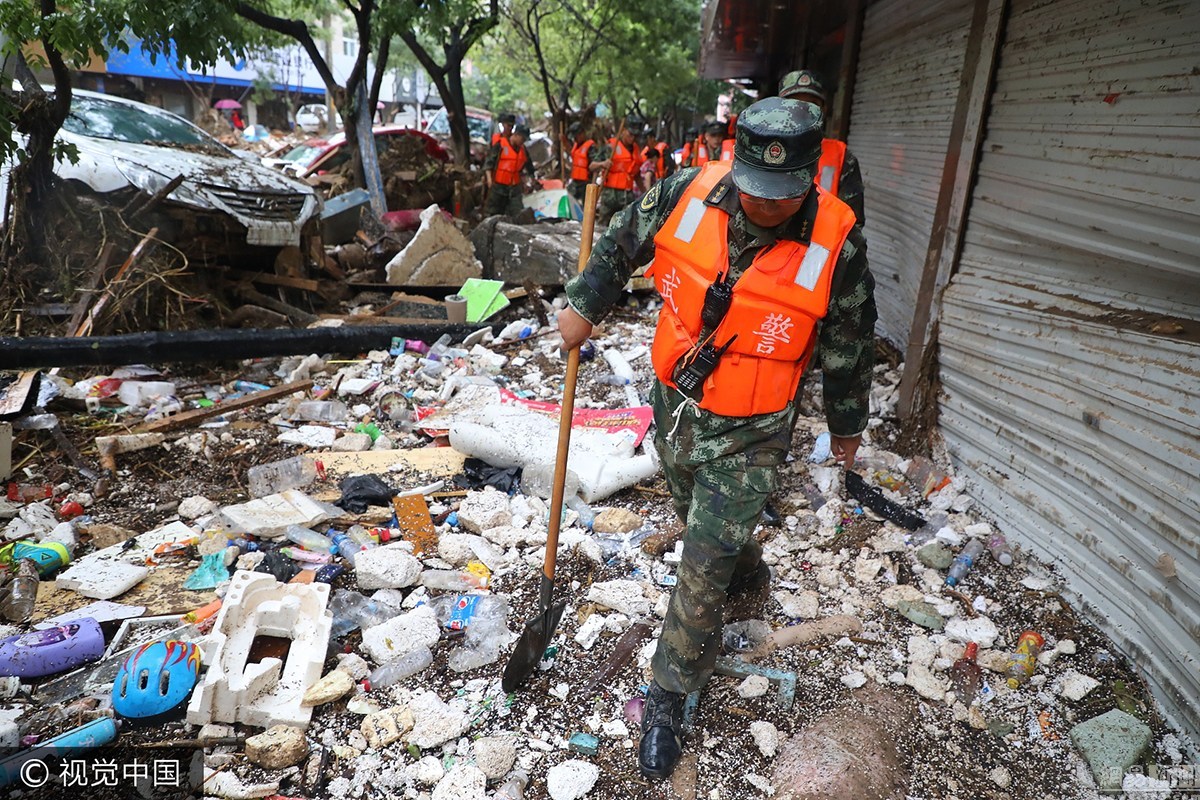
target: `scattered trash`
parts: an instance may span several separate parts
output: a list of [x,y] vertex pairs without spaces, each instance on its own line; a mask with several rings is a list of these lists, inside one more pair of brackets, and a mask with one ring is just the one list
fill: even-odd
[[1008,688],[1015,689],[1032,677],[1037,667],[1037,659],[1045,644],[1044,637],[1033,631],[1025,631],[1020,636],[1015,651],[1010,658],[1009,664],[1006,671]]

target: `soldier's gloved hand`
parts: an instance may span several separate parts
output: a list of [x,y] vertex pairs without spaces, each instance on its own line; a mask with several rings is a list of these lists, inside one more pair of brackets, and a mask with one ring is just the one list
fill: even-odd
[[560,333],[563,339],[563,350],[568,351],[583,344],[592,333],[593,325],[569,306],[558,313],[557,317]]
[[830,450],[836,461],[848,469],[852,468],[855,460],[857,450],[861,442],[861,435],[850,437],[840,437],[830,434]]

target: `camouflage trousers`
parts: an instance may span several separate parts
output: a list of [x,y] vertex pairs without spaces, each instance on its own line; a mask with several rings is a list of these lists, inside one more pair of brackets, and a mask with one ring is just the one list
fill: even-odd
[[579,180],[575,179],[571,179],[568,183],[568,193],[581,204],[585,201],[586,191],[589,182]]
[[613,215],[618,211],[634,202],[635,197],[632,191],[623,191],[605,187],[601,191],[597,214],[597,222],[601,224],[607,224]]
[[678,517],[686,524],[683,552],[662,633],[652,663],[655,680],[668,691],[687,693],[702,687],[710,678],[720,649],[727,590],[733,580],[754,574],[761,559],[761,548],[752,535],[768,497],[777,488],[777,473],[785,460],[790,441],[793,405],[774,413],[742,418],[720,416],[691,405],[681,408],[683,396],[658,381],[650,393],[656,427],[655,443]]
[[485,216],[501,214],[512,216],[520,213],[523,207],[523,193],[521,184],[510,186],[493,183],[489,192],[485,208]]

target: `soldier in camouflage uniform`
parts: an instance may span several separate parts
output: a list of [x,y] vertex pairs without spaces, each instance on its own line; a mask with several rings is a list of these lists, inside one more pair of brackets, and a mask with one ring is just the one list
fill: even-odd
[[[488,182],[488,193],[484,211],[485,216],[502,214],[512,216],[519,214],[523,208],[523,196],[527,189],[527,185],[535,179],[534,165],[525,146],[530,134],[528,127],[518,124],[508,137],[497,134],[486,158],[484,167]],[[519,171],[520,175],[516,183],[507,184],[497,179],[498,167],[503,167]],[[510,152],[515,152],[520,160],[505,164],[504,147],[507,143]]]
[[[703,409],[660,379],[650,392],[656,423],[655,441],[677,512],[686,525],[683,558],[653,662],[654,679],[648,691],[639,760],[642,773],[652,777],[669,776],[682,753],[682,705],[686,694],[703,686],[711,675],[720,646],[723,605],[737,592],[769,584],[769,574],[752,533],[789,449],[795,402],[773,413],[727,417]],[[819,118],[808,103],[770,98],[747,108],[738,121],[734,165],[707,196],[704,205],[727,213],[728,277],[735,283],[756,259],[779,243],[808,245],[818,214],[817,192],[811,189],[821,135]],[[860,229],[847,219],[845,207],[826,197],[839,209],[847,234],[833,269],[827,310],[816,335],[833,454],[848,467],[852,462],[868,417],[868,399],[873,367],[874,289]],[[685,169],[654,186],[641,201],[618,212],[594,248],[585,271],[566,286],[570,306],[558,316],[565,347],[581,344],[617,301],[633,271],[655,257],[655,238],[702,169]],[[726,169],[716,163],[704,169]],[[677,363],[672,381],[681,375]]]
[[[780,83],[779,97],[800,100],[811,103],[819,108],[824,120],[827,109],[827,97],[823,86],[816,74],[808,70],[800,70],[787,73]],[[837,196],[853,209],[860,225],[865,225],[864,191],[862,175],[859,163],[848,147],[845,151],[837,187]]]
[[611,172],[614,166],[614,153],[613,140],[597,142],[592,149],[592,167],[602,167],[601,175],[605,177],[606,185],[602,186],[597,213],[597,222],[603,224],[608,223],[614,214],[631,203],[634,199],[633,185],[637,168],[640,164],[637,158],[638,150],[633,131],[627,121],[620,130],[615,140],[630,153],[635,156],[633,164],[629,168],[630,189],[626,190],[614,188],[609,184],[613,183]]

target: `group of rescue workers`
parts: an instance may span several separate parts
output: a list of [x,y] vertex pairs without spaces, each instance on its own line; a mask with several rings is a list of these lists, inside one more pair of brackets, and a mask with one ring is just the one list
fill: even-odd
[[[670,776],[683,752],[683,711],[687,695],[703,688],[715,668],[724,622],[759,617],[772,580],[755,533],[790,450],[800,390],[810,365],[819,365],[832,455],[845,469],[851,468],[868,420],[877,312],[864,235],[863,185],[858,163],[843,143],[825,137],[825,92],[815,74],[800,70],[784,76],[778,95],[751,104],[733,122],[710,124],[684,144],[678,166],[666,143],[649,136],[640,143],[628,124],[605,142],[594,141],[581,126],[570,130],[570,191],[581,200],[588,183],[601,183],[600,219],[607,223],[583,271],[564,287],[569,305],[557,315],[564,349],[580,347],[620,300],[628,280],[643,265],[661,297],[651,355],[655,378],[648,397],[656,419],[654,442],[683,532],[683,553],[655,653],[641,726],[639,770],[650,778]],[[488,163],[493,176],[488,213],[507,213],[514,198],[519,211],[522,178],[533,174],[523,143],[529,131],[518,126],[499,135]]]

